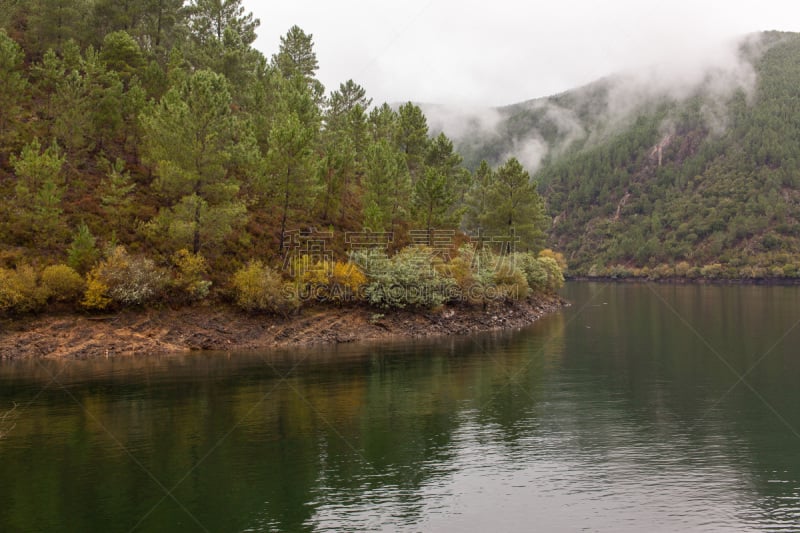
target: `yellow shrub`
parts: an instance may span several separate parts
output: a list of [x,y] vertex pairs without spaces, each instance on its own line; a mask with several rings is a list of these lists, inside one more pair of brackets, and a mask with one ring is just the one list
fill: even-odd
[[20,265],[14,270],[0,268],[0,312],[23,313],[37,311],[43,307],[47,299],[47,292],[37,284],[37,275],[34,269],[28,265]]
[[295,293],[290,285],[283,282],[280,274],[260,261],[252,261],[236,272],[231,280],[237,305],[246,311],[268,311],[278,313],[285,313],[297,307]]
[[721,278],[723,273],[723,266],[719,263],[711,263],[703,266],[700,271],[701,276],[708,279],[714,279]]
[[691,265],[686,261],[682,261],[675,265],[674,271],[676,276],[681,277],[686,277],[691,269]]
[[466,293],[471,288],[475,282],[475,277],[470,258],[459,255],[451,260],[449,264],[449,272],[452,277],[461,290]]
[[332,271],[332,266],[330,262],[326,260],[319,262],[311,263],[305,255],[301,260],[299,274],[299,280],[303,283],[309,284],[313,286],[324,286],[328,285],[330,275]]
[[292,267],[295,273],[295,278],[301,286],[301,292],[304,299],[342,303],[346,301],[354,301],[358,299],[362,288],[367,282],[367,278],[355,263],[324,260],[312,263],[307,255],[293,261]]
[[101,310],[105,309],[111,304],[112,299],[107,296],[109,287],[100,280],[96,272],[92,271],[87,276],[86,290],[84,294],[84,298],[81,302],[82,306],[88,309],[95,310]]
[[83,278],[72,268],[63,264],[48,266],[42,273],[42,284],[50,299],[61,302],[76,302],[84,291],[85,285]]
[[204,257],[199,254],[194,254],[185,249],[181,249],[173,255],[172,261],[177,269],[177,273],[172,285],[185,296],[192,300],[200,300],[208,295],[211,282],[205,279],[208,272],[208,266]]
[[340,303],[344,301],[351,301],[359,299],[362,288],[367,284],[367,278],[363,273],[354,263],[337,261],[334,265],[333,271],[328,284],[331,300]]
[[562,272],[566,272],[568,265],[565,258],[563,254],[559,252],[555,252],[550,249],[543,249],[539,254],[539,258],[544,258],[546,257],[554,259]]

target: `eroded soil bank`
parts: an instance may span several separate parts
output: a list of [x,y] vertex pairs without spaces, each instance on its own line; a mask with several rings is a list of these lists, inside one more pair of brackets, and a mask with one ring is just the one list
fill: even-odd
[[286,318],[262,315],[249,315],[231,307],[212,306],[138,311],[128,310],[104,317],[71,314],[34,317],[0,322],[0,359],[34,357],[77,358],[174,353],[196,350],[243,350],[342,343],[403,337],[409,338],[469,333],[527,326],[547,313],[567,305],[563,299],[553,296],[512,303],[497,303],[487,308],[464,306],[447,307],[432,312],[394,311],[379,312],[371,308],[330,308],[305,309],[300,314]]

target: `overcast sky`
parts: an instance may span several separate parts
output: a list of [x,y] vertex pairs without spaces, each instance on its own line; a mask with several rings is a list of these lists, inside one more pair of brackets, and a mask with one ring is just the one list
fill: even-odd
[[351,78],[364,87],[375,103],[408,101],[451,104],[502,105],[554,94],[589,82],[609,74],[663,63],[675,65],[706,63],[722,53],[720,49],[739,35],[764,30],[800,31],[800,0],[725,1],[719,0],[560,0],[523,2],[507,0],[406,0],[393,2],[358,0],[296,0],[271,2],[244,0],[244,5],[262,21],[255,46],[269,57],[278,50],[279,38],[295,23],[313,36],[320,69],[317,75],[329,91]]

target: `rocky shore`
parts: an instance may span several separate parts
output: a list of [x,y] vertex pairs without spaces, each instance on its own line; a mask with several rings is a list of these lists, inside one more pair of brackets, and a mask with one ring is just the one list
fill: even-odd
[[380,310],[362,307],[323,307],[306,309],[297,315],[288,317],[246,314],[232,307],[214,306],[173,309],[127,310],[108,316],[64,314],[49,314],[21,319],[0,321],[0,360],[36,357],[59,358],[85,358],[174,353],[183,353],[195,350],[253,350],[297,346],[308,346],[406,337],[415,338],[442,335],[461,335],[478,332],[527,326],[546,314],[568,304],[560,297],[550,296],[510,303],[495,303],[485,309],[478,306],[448,306],[436,311]]

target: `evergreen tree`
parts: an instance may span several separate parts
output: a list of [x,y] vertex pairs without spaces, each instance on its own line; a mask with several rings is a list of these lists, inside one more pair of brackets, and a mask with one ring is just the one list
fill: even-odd
[[266,155],[267,180],[266,187],[275,199],[280,213],[279,240],[279,252],[283,252],[285,235],[290,223],[292,212],[296,210],[307,210],[313,203],[313,192],[311,186],[311,160],[315,131],[304,125],[295,112],[288,111],[277,119],[270,133],[269,140],[269,149]]
[[405,155],[407,167],[413,183],[422,177],[424,170],[424,162],[429,142],[427,121],[421,109],[409,101],[399,108],[398,115],[397,137],[396,142]]
[[494,183],[494,173],[486,160],[482,160],[479,165],[474,174],[471,187],[465,198],[466,209],[464,217],[464,226],[467,231],[477,235],[482,235],[485,231],[486,221],[489,216],[489,194]]
[[365,175],[364,200],[364,226],[374,231],[393,231],[400,218],[406,215],[405,211],[409,205],[411,193],[411,185],[403,154],[384,138],[370,146],[367,156],[367,170]]
[[316,72],[319,67],[316,55],[313,48],[313,35],[305,33],[302,29],[295,25],[290,28],[286,35],[281,37],[279,51],[272,59],[272,63],[285,79],[293,81],[299,85],[307,88],[316,104],[321,104],[324,94],[324,86],[316,78]]
[[495,172],[494,178],[488,188],[486,200],[485,230],[490,234],[501,237],[514,237],[519,239],[521,250],[539,252],[544,241],[545,221],[543,202],[536,189],[536,185],[516,158],[511,158]]
[[415,210],[417,223],[422,225],[420,229],[425,229],[429,235],[429,244],[432,245],[433,230],[454,225],[455,221],[452,217],[452,209],[456,201],[456,194],[453,183],[441,169],[436,167],[427,167],[423,176],[414,185],[413,205]]
[[0,29],[0,138],[5,138],[7,134],[8,122],[17,118],[21,110],[20,105],[25,97],[28,84],[22,71],[23,53],[18,44],[6,34],[4,30]]
[[464,196],[469,186],[471,175],[461,166],[462,160],[461,156],[455,151],[453,143],[444,133],[440,133],[437,137],[429,141],[428,147],[425,159],[425,166],[437,168],[447,179],[451,184],[455,195],[459,202],[463,201]]
[[107,161],[103,163],[108,169],[102,184],[102,194],[100,198],[104,212],[111,221],[114,229],[120,231],[125,228],[125,219],[131,209],[133,199],[132,194],[136,187],[132,180],[129,172],[125,170],[125,165],[121,159],[117,159],[113,164]]
[[384,140],[394,143],[398,136],[398,115],[387,103],[383,103],[381,106],[373,108],[369,115],[370,130],[373,140],[377,141]]
[[132,76],[137,75],[144,65],[144,58],[140,46],[132,36],[126,31],[116,31],[105,36],[103,40],[100,54],[100,58],[109,70],[117,73],[123,81],[129,81]]
[[188,31],[186,26],[188,11],[184,6],[184,0],[143,0],[145,4],[142,16],[140,33],[146,49],[159,55],[161,50],[171,49],[173,45],[180,41]]
[[325,127],[322,141],[325,154],[320,166],[320,175],[322,214],[323,220],[328,220],[334,212],[338,212],[339,220],[343,221],[346,217],[348,210],[353,211],[358,207],[353,200],[357,195],[357,187],[363,175],[365,153],[369,138],[366,110],[371,102],[366,96],[365,90],[350,79],[341,85],[339,90],[332,93],[324,119]]
[[189,7],[189,19],[193,45],[189,57],[195,66],[201,68],[209,68],[227,77],[237,97],[252,80],[261,54],[250,47],[257,37],[255,31],[261,22],[250,13],[246,12],[240,0],[197,0]]
[[63,233],[61,224],[63,185],[62,171],[65,160],[58,145],[54,142],[44,150],[37,138],[25,146],[19,156],[11,156],[11,164],[17,176],[15,191],[16,195],[17,229],[25,236],[32,236],[40,247],[49,247],[55,244]]
[[67,249],[67,264],[81,274],[84,275],[88,272],[100,257],[100,254],[96,246],[96,239],[86,224],[81,223],[75,231],[72,241]]
[[195,0],[189,9],[189,20],[193,37],[203,45],[211,43],[222,44],[227,30],[232,30],[245,46],[250,46],[256,39],[256,30],[260,24],[259,19],[254,18],[252,13],[247,13],[240,0]]
[[230,92],[225,77],[206,70],[198,72],[189,77],[178,87],[171,89],[158,104],[142,117],[144,133],[144,158],[154,167],[157,178],[155,186],[169,207],[162,208],[157,217],[147,225],[151,235],[158,241],[165,238],[172,248],[188,247],[196,254],[209,245],[219,243],[243,220],[245,208],[237,198],[240,184],[233,172],[237,157],[249,157],[254,145],[243,123],[232,113]]
[[28,29],[26,37],[26,41],[30,50],[42,53],[51,48],[60,53],[68,41],[73,40],[84,43],[88,41],[90,36],[87,30],[87,23],[90,19],[91,7],[91,0],[32,0],[28,12]]
[[99,45],[104,36],[121,31],[130,33],[134,33],[139,28],[147,6],[145,1],[141,0],[94,0],[92,8],[91,19],[92,26],[98,39],[92,44]]

